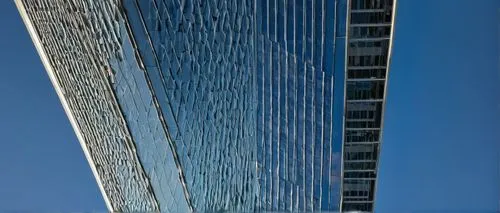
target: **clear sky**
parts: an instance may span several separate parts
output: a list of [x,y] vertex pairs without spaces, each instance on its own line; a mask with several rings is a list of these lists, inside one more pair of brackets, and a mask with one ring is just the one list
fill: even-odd
[[[499,208],[500,175],[500,80],[499,55],[500,0],[400,0],[397,15],[396,32],[389,88],[376,208],[379,213],[406,212],[416,213],[447,212],[492,212]],[[0,150],[0,212],[16,210],[55,212],[106,210],[96,183],[79,144],[13,2],[9,0],[0,0],[0,65],[0,131],[2,146]]]
[[377,212],[439,212],[461,210],[465,212],[493,211],[499,208],[500,179],[499,175],[500,129],[500,42],[500,0],[400,0],[397,13],[396,30],[388,91],[384,137],[384,143],[382,147],[380,175],[376,206]]
[[73,130],[44,68],[21,18],[12,0],[0,0],[0,62],[1,66],[0,71],[0,141],[2,146],[0,150],[0,212],[16,210],[28,210],[34,212],[60,212],[91,211],[95,210],[106,211],[106,207],[89,166]]

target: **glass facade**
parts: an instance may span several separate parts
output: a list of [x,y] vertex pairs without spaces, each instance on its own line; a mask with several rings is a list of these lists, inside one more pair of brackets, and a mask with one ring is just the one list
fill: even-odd
[[[151,1],[125,0],[123,4],[130,29],[130,35],[136,43],[138,54],[143,63],[145,79],[150,86],[139,92],[151,93],[160,121],[164,127],[167,140],[162,141],[164,146],[171,145],[177,168],[181,171],[180,180],[186,193],[184,198],[195,211],[244,210],[253,210],[255,197],[255,147],[254,143],[255,121],[254,87],[252,78],[254,66],[253,41],[253,4],[249,1],[232,1],[222,2],[201,0],[180,2],[174,1]],[[158,150],[144,143],[148,152],[157,152]],[[160,204],[168,202],[172,198],[157,199]],[[116,73],[131,71],[117,69]],[[170,183],[161,188],[170,188]]]
[[55,86],[71,120],[84,150],[90,152],[88,157],[109,208],[113,211],[207,212],[222,211],[372,211],[383,117],[384,95],[391,35],[393,0],[230,0],[222,1],[188,0],[184,1],[158,0],[121,0],[105,1],[79,0],[17,0],[17,4]]
[[256,45],[257,64],[256,68],[257,108],[257,134],[258,198],[257,205],[261,210],[284,211],[338,211],[340,207],[342,137],[343,82],[345,54],[345,28],[347,9],[347,2],[343,0],[307,1],[276,1],[258,0],[256,4]]
[[383,114],[383,108],[385,100],[385,88],[389,58],[392,21],[394,0],[351,0],[347,50],[345,114],[343,169],[343,194],[342,211],[373,211],[377,172],[377,167],[380,149]]

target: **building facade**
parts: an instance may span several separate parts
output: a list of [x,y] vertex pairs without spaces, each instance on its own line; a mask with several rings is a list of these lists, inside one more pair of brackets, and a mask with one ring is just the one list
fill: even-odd
[[217,211],[373,211],[385,98],[385,92],[393,29],[395,0],[230,0],[224,1],[206,0],[169,1],[161,0],[15,0],[19,10],[86,155],[110,211],[212,212]]
[[348,29],[347,59],[345,81],[344,135],[343,144],[344,148],[343,155],[343,182],[342,211],[354,210],[373,211],[375,198],[378,163],[382,130],[388,68],[390,57],[391,41],[393,31],[395,0],[375,1],[351,0]]

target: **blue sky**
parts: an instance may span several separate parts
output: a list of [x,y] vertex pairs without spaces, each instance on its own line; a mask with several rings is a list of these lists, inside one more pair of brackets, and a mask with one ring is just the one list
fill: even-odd
[[436,212],[462,210],[466,212],[477,211],[492,211],[499,208],[500,179],[499,175],[500,129],[500,84],[499,51],[500,1],[490,0],[464,1],[438,0],[421,0],[417,1],[401,0],[398,7],[394,45],[385,118],[384,142],[382,149],[378,199],[376,204],[378,212],[412,212],[432,210]]
[[[378,212],[437,212],[462,210],[466,212],[493,211],[498,209],[500,188],[499,154],[500,150],[500,87],[499,52],[500,0],[399,0],[392,66],[390,76],[381,164],[376,207]],[[105,205],[79,144],[19,15],[12,1],[0,1],[0,62],[2,69],[0,73],[0,130],[2,145],[0,157],[0,212],[12,210],[34,210],[47,212],[60,211],[105,211]]]
[[96,210],[105,211],[106,207],[86,159],[67,118],[60,102],[37,53],[29,35],[12,0],[1,0],[0,5],[0,26],[2,30],[0,37],[0,63],[2,67],[0,71],[0,131],[2,147],[0,151],[0,212],[16,210],[39,212],[71,212],[83,210],[90,211]]

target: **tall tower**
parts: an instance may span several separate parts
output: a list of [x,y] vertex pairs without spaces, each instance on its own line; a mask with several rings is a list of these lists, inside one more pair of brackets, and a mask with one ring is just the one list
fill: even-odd
[[347,57],[345,84],[344,132],[343,179],[342,211],[349,211],[354,210],[372,212],[374,207],[378,165],[382,136],[383,118],[390,58],[396,2],[392,0],[372,1],[352,0],[349,5]]
[[390,57],[395,5],[393,0],[128,0],[15,0],[18,8],[80,142],[110,211],[210,212],[215,211],[373,211],[382,128],[388,68]]

